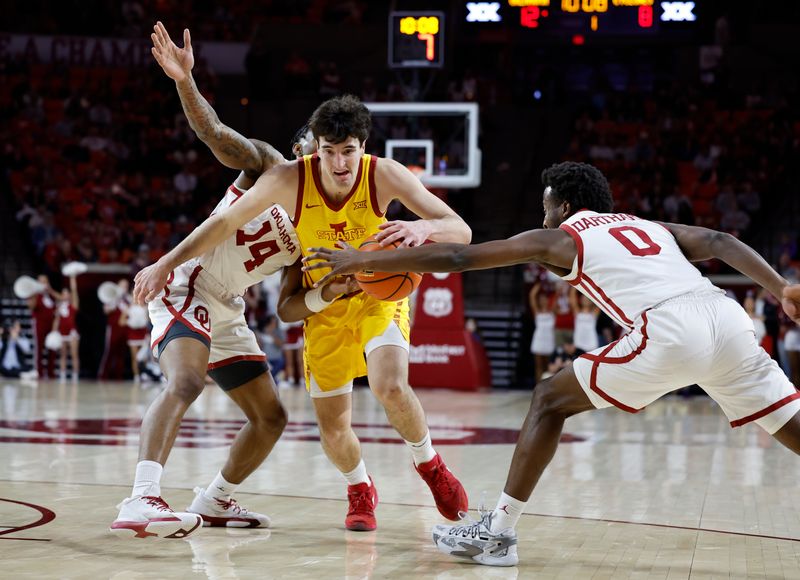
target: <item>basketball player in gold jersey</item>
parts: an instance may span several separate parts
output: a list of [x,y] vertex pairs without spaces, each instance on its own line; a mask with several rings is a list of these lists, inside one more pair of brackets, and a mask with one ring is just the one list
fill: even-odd
[[[411,172],[397,162],[365,154],[365,143],[371,128],[370,112],[356,97],[346,96],[327,100],[313,113],[309,125],[317,143],[318,154],[276,166],[260,177],[249,192],[228,209],[209,218],[173,250],[139,274],[133,298],[148,301],[158,294],[172,268],[213,248],[270,205],[278,204],[290,214],[303,251],[312,246],[333,246],[338,239],[357,245],[376,231],[383,245],[398,240],[406,247],[419,245],[428,240],[469,244],[472,230],[443,202],[429,192]],[[468,508],[465,490],[433,449],[422,407],[407,382],[409,326],[407,299],[395,303],[381,302],[362,294],[337,296],[328,285],[314,288],[318,273],[301,274],[292,268],[284,281],[279,315],[286,321],[305,319],[305,347],[306,383],[316,410],[323,449],[348,482],[349,510],[344,524],[351,530],[375,530],[376,491],[362,459],[359,442],[351,426],[352,380],[367,373],[371,389],[385,409],[389,421],[408,444],[417,470],[432,490],[439,512],[452,521]],[[387,222],[383,213],[394,198],[424,219],[411,222],[401,221]]]

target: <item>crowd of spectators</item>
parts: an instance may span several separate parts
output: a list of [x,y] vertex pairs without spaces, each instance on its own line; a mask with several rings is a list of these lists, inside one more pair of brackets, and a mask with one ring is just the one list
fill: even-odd
[[7,13],[6,31],[33,34],[97,36],[103,37],[143,38],[148,36],[155,19],[179,23],[181,28],[188,27],[199,37],[210,41],[248,42],[260,23],[289,24],[337,24],[346,23],[359,24],[370,17],[370,4],[364,0],[264,0],[257,2],[246,0],[233,0],[223,3],[187,0],[140,0],[75,2],[52,3],[41,0],[25,3],[25,8]]
[[[787,255],[771,255],[773,248],[757,226],[774,221],[768,212],[781,208],[781,201],[791,194],[786,185],[800,151],[800,124],[783,101],[768,107],[759,105],[723,108],[709,91],[681,86],[649,94],[602,92],[595,95],[590,105],[577,116],[566,157],[589,162],[600,168],[608,177],[617,201],[617,209],[647,218],[709,227],[722,230],[763,248],[774,261],[788,263],[800,259],[795,250]],[[786,231],[785,237],[796,238],[798,232]]]
[[[198,158],[199,143],[179,110],[175,90],[154,70],[136,71],[123,68],[60,68],[56,66],[10,62],[0,68],[0,98],[4,147],[0,155],[17,208],[16,218],[29,231],[31,242],[47,274],[57,273],[62,262],[71,261],[133,264],[136,269],[156,258],[181,239],[209,214],[230,177],[219,164],[209,164]],[[194,74],[212,101],[215,78],[199,63]]]

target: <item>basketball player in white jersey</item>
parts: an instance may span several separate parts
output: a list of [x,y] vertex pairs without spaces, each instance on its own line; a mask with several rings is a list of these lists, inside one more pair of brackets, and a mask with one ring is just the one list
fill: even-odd
[[[198,258],[186,261],[173,270],[161,292],[148,306],[152,324],[151,345],[169,384],[147,410],[141,428],[139,460],[131,497],[122,502],[117,520],[111,526],[112,533],[141,538],[153,536],[173,538],[185,537],[200,526],[269,527],[269,518],[239,506],[231,496],[240,483],[262,463],[281,434],[288,419],[275,393],[275,386],[255,336],[245,323],[242,293],[279,269],[297,262],[301,249],[290,219],[280,206],[274,204],[237,231],[232,237]],[[234,439],[227,462],[207,488],[195,488],[196,498],[185,512],[173,512],[161,497],[160,481],[163,468],[176,437],[183,415],[203,389],[206,371],[243,411],[248,421]],[[223,124],[199,92],[191,76],[193,58],[189,34],[185,32],[185,47],[179,50],[160,23],[155,28],[153,54],[168,76],[175,80],[183,107],[192,128],[225,166],[243,170],[215,208],[214,214],[224,211],[242,197],[263,171],[286,159],[263,141],[249,140]],[[313,144],[305,127],[296,136],[292,146],[296,155],[311,153]],[[337,281],[330,288],[336,294],[354,289],[346,282]]]
[[690,384],[699,384],[720,406],[734,428],[754,421],[794,453],[800,453],[800,393],[755,340],[753,324],[741,306],[700,274],[690,262],[719,258],[772,293],[795,322],[800,321],[800,285],[790,285],[755,252],[729,234],[698,227],[651,222],[626,214],[614,213],[611,193],[606,178],[594,167],[581,163],[565,162],[544,170],[544,229],[527,231],[508,239],[469,246],[442,243],[388,252],[361,253],[343,244],[344,252],[319,248],[304,261],[318,261],[306,269],[331,268],[330,277],[365,270],[435,272],[475,270],[537,261],[568,282],[629,331],[621,339],[581,356],[574,363],[537,386],[516,447],[506,485],[495,510],[482,514],[481,521],[462,526],[438,525],[433,528],[433,540],[442,552],[488,565],[509,566],[518,563],[515,526],[539,478],[554,455],[565,419],[583,411],[611,406],[635,413],[665,394]]

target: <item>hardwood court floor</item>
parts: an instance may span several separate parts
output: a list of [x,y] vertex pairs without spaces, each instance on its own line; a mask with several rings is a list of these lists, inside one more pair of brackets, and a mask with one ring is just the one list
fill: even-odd
[[[321,451],[310,403],[303,391],[281,391],[292,423],[266,463],[242,485],[237,497],[244,506],[272,516],[272,530],[205,529],[186,540],[120,540],[107,533],[117,503],[128,495],[137,455],[138,421],[157,389],[143,390],[130,383],[28,384],[10,380],[0,387],[0,578],[77,578],[127,580],[171,578],[433,578],[437,579],[576,578],[800,578],[800,461],[754,425],[732,430],[715,404],[704,398],[662,400],[636,416],[612,409],[576,416],[567,422],[564,440],[518,526],[520,565],[510,569],[487,568],[458,562],[438,553],[430,540],[430,526],[441,521],[429,492],[411,467],[410,455],[386,423],[384,414],[366,389],[355,391],[354,415],[366,462],[380,493],[379,530],[370,534],[344,531],[345,484]],[[529,403],[528,392],[464,393],[442,391],[419,391],[437,448],[465,485],[474,509],[485,490],[487,506],[493,507],[504,481],[517,433]],[[209,387],[188,413],[162,479],[164,497],[178,510],[191,502],[193,486],[209,484],[227,455],[227,444],[242,422],[238,409],[215,387]]]

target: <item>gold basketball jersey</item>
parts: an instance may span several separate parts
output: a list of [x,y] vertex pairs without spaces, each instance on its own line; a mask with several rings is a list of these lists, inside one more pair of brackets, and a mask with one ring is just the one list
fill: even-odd
[[[336,241],[342,240],[357,248],[367,237],[378,232],[378,225],[387,221],[378,206],[375,183],[375,169],[378,158],[368,155],[362,156],[353,187],[346,197],[339,203],[335,203],[327,198],[323,192],[320,171],[320,160],[316,154],[304,156],[302,163],[298,163],[299,173],[298,197],[295,214],[294,222],[303,255],[307,255],[309,247],[325,247],[334,248]],[[304,273],[303,282],[304,287],[310,287],[326,273],[322,270],[314,270]]]

